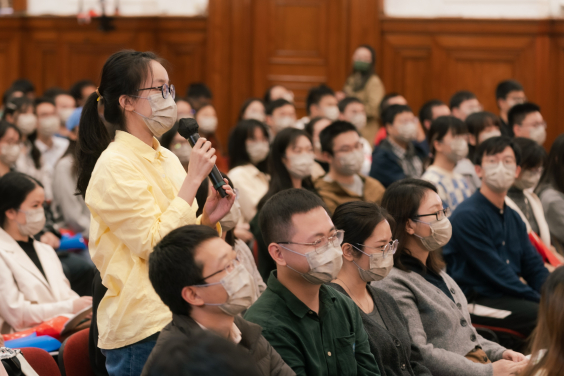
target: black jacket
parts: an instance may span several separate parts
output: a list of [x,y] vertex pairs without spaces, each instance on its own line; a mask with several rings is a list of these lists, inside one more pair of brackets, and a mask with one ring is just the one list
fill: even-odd
[[[423,365],[423,359],[418,347],[412,342],[408,329],[408,324],[393,297],[383,290],[367,285],[368,289],[377,308],[387,328],[384,328],[378,324],[365,313],[359,309],[363,321],[364,327],[369,337],[370,349],[376,360],[382,376],[390,376],[394,375],[409,376],[431,376],[431,372]],[[344,289],[338,284],[330,283],[329,285],[338,291],[350,297]]]
[[[239,346],[247,350],[255,360],[262,375],[266,376],[270,375],[291,376],[295,376],[294,371],[284,362],[280,356],[262,335],[262,329],[259,325],[249,322],[236,315],[234,322],[241,332],[241,339]],[[174,340],[175,335],[181,333],[190,338],[196,333],[203,330],[190,316],[173,314],[173,320],[161,332],[156,344],[149,357],[142,372],[142,376],[146,375],[151,364],[157,359],[167,358],[167,354],[162,351],[163,345],[170,339]]]

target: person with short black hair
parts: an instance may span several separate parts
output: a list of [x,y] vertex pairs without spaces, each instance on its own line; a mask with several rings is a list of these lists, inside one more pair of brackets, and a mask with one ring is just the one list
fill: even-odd
[[432,163],[422,176],[422,179],[429,181],[435,185],[444,206],[448,208],[452,211],[463,201],[472,195],[474,191],[463,176],[455,171],[456,164],[466,158],[468,151],[468,132],[464,123],[459,119],[452,116],[441,116],[433,121],[427,135],[432,155]]
[[338,102],[334,92],[331,88],[324,84],[321,85],[310,88],[310,89],[306,98],[306,107],[307,115],[296,122],[296,128],[303,129],[310,119],[316,117],[325,117],[333,121],[337,120],[339,116]]
[[34,143],[41,153],[44,163],[50,170],[54,170],[56,164],[66,151],[69,145],[69,140],[61,137],[55,137],[55,134],[59,132],[61,121],[57,113],[57,109],[54,101],[48,98],[42,97],[35,100],[35,111],[38,121],[37,134],[37,138]]
[[465,90],[461,90],[452,95],[450,99],[449,106],[453,116],[457,117],[463,121],[472,113],[479,112],[483,110],[483,108],[476,96],[472,92]]
[[515,137],[523,137],[531,139],[541,145],[543,145],[546,140],[546,131],[547,125],[540,111],[540,107],[535,104],[527,101],[526,103],[518,104],[512,107],[508,114],[508,125],[512,130]]
[[425,151],[417,144],[413,142],[417,137],[417,119],[414,115],[410,107],[406,105],[392,105],[384,111],[382,118],[382,122],[386,129],[388,136],[374,149],[370,176],[376,179],[386,187],[398,180],[408,177],[419,178],[423,172],[423,161],[426,157]]
[[44,97],[52,99],[55,104],[56,109],[58,117],[60,118],[61,124],[57,133],[57,135],[68,138],[70,133],[66,127],[66,122],[75,109],[76,107],[76,102],[73,96],[68,92],[58,87],[53,87],[44,91]]
[[549,152],[547,163],[536,192],[541,200],[545,215],[550,231],[552,243],[561,254],[564,254],[564,158],[564,133],[556,138]]
[[96,89],[96,84],[92,81],[88,79],[84,79],[78,81],[73,84],[69,90],[71,96],[75,99],[77,107],[83,107],[85,104],[87,99]]
[[304,131],[311,137],[313,145],[315,158],[315,162],[312,171],[312,179],[316,179],[320,177],[325,175],[329,170],[329,164],[324,158],[320,140],[319,135],[323,129],[324,129],[332,123],[329,119],[322,117],[316,117],[312,119],[305,125]]
[[372,147],[370,143],[363,135],[363,131],[367,124],[367,116],[364,105],[360,100],[355,97],[346,97],[340,101],[338,105],[340,113],[339,120],[347,121],[355,126],[361,135],[360,141],[363,145],[364,161],[360,171],[362,175],[368,175],[369,173],[372,161]]
[[245,101],[241,107],[239,112],[238,121],[243,120],[254,119],[264,123],[266,120],[266,111],[264,103],[260,99],[256,98],[250,98]]
[[[461,287],[470,302],[478,306],[471,311],[474,322],[478,324],[504,328],[515,331],[527,337],[535,327],[541,288],[548,274],[540,256],[529,240],[526,227],[517,212],[509,207],[505,202],[506,195],[520,173],[521,155],[519,147],[510,138],[501,136],[488,139],[479,146],[475,157],[476,171],[482,182],[481,188],[472,196],[459,205],[450,218],[452,225],[452,238],[443,251],[447,266],[447,271]],[[494,316],[479,307],[484,306],[494,310]],[[521,281],[521,277],[525,280],[526,284]]]
[[385,110],[392,105],[396,104],[401,105],[407,105],[408,103],[406,99],[400,94],[396,92],[392,92],[385,95],[382,99],[379,104],[378,111],[378,115],[380,119],[380,127],[373,140],[374,145],[378,146],[387,136],[386,128],[383,122],[383,118],[382,117]]
[[344,238],[341,248],[343,252],[343,266],[337,277],[330,286],[352,299],[358,307],[369,338],[371,351],[375,358],[379,368],[387,375],[397,375],[404,374],[423,376],[432,374],[423,364],[423,359],[417,346],[412,342],[407,322],[393,297],[383,290],[373,287],[370,283],[384,279],[393,267],[393,257],[399,242],[393,239],[390,224],[393,220],[384,209],[373,203],[365,202],[348,202],[337,207],[332,219],[337,228],[344,230]]
[[35,87],[33,83],[28,79],[23,78],[21,79],[14,80],[11,86],[12,89],[22,92],[26,97],[32,100],[36,99],[35,98]]
[[291,103],[294,103],[294,94],[292,91],[281,85],[273,85],[266,90],[263,99],[265,106],[267,106],[273,101],[280,99],[284,99]]
[[523,355],[506,349],[498,344],[487,340],[480,335],[472,325],[468,302],[459,286],[444,270],[445,265],[441,256],[441,249],[451,238],[451,225],[446,215],[448,210],[444,208],[434,185],[421,179],[405,179],[391,184],[384,196],[382,205],[394,219],[392,223],[392,238],[398,239],[398,248],[394,255],[394,266],[387,277],[371,284],[387,292],[394,297],[402,313],[407,320],[410,334],[413,341],[419,348],[423,357],[423,363],[434,375],[487,376],[507,376],[512,375],[526,364]]
[[495,93],[496,97],[496,102],[500,112],[499,116],[501,123],[501,131],[503,136],[514,137],[515,135],[511,126],[509,126],[508,113],[513,106],[524,103],[527,101],[523,86],[517,81],[512,79],[502,81],[497,85]]
[[200,108],[201,108],[207,105],[210,105],[213,98],[213,94],[209,88],[205,83],[199,82],[194,82],[189,85],[186,91],[186,98],[196,113]]
[[382,375],[370,350],[368,338],[356,305],[349,299],[326,285],[337,276],[342,264],[342,252],[340,248],[344,233],[336,229],[329,216],[320,197],[306,190],[292,188],[280,192],[270,198],[262,208],[259,220],[262,234],[271,256],[276,263],[277,270],[272,272],[267,283],[267,289],[245,314],[245,319],[262,326],[264,336],[290,367],[300,376],[323,376]]
[[450,108],[442,101],[437,99],[433,99],[428,101],[423,104],[419,111],[418,115],[420,123],[423,127],[426,134],[429,130],[432,122],[439,117],[444,116],[450,116],[451,114]]
[[268,127],[271,141],[273,140],[277,133],[286,128],[291,127],[296,127],[296,110],[294,104],[284,99],[280,98],[269,103],[266,108],[266,124]]
[[352,56],[352,70],[345,83],[343,89],[344,94],[350,97],[358,98],[364,106],[366,112],[367,122],[366,126],[359,130],[364,137],[372,143],[378,127],[378,123],[379,116],[378,105],[385,93],[385,89],[382,81],[379,76],[375,73],[376,58],[376,54],[372,46],[365,44],[357,47]]
[[238,200],[241,205],[242,217],[242,221],[246,227],[257,213],[257,205],[262,197],[267,193],[269,185],[268,166],[267,158],[270,151],[269,137],[268,132],[264,124],[256,120],[251,119],[238,122],[231,132],[228,145],[230,169],[228,173],[229,178],[233,181],[238,190]]
[[360,173],[365,158],[360,134],[354,125],[345,121],[336,121],[320,132],[320,140],[324,158],[330,165],[329,172],[315,181],[315,188],[324,201],[331,214],[339,204],[351,201],[366,201],[379,203],[385,190],[381,183],[375,179]]
[[247,350],[257,363],[262,375],[296,375],[261,334],[261,327],[243,319],[239,314],[251,306],[256,298],[256,288],[254,279],[237,257],[235,250],[221,238],[214,229],[196,225],[187,225],[171,231],[156,245],[148,260],[149,278],[153,287],[163,302],[168,306],[172,313],[172,322],[163,328],[144,368],[142,375],[147,375],[153,363],[167,354],[163,349],[167,343],[178,341],[176,335],[181,334],[190,339],[203,330],[209,330]]

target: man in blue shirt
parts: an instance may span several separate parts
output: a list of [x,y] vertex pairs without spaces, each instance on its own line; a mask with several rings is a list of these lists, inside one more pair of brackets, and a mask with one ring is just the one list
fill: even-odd
[[510,329],[527,337],[535,327],[541,288],[548,274],[541,258],[529,240],[525,225],[518,214],[504,203],[507,192],[520,172],[520,152],[511,139],[504,137],[494,137],[483,142],[478,148],[475,161],[477,174],[482,180],[482,186],[476,193],[459,205],[450,218],[453,230],[451,240],[444,249],[443,253],[447,266],[447,271],[460,286],[467,296],[473,323]]
[[354,302],[330,287],[323,285],[336,277],[342,265],[342,249],[343,232],[336,230],[320,197],[304,189],[289,189],[280,192],[270,198],[262,208],[259,219],[263,237],[270,255],[276,263],[277,270],[272,272],[268,280],[268,286],[261,296],[246,312],[245,319],[262,326],[264,336],[286,363],[300,376],[377,376],[381,374],[372,353],[359,311]]

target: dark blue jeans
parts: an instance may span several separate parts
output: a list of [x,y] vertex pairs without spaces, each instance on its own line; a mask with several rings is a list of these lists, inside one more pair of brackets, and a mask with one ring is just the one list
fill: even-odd
[[126,346],[122,348],[102,351],[106,358],[106,368],[110,376],[140,376],[144,366],[152,350],[156,343],[156,341],[147,341]]

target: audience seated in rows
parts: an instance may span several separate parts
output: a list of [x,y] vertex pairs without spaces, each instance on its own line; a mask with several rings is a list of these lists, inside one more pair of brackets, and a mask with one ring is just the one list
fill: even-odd
[[473,322],[484,325],[509,329],[528,337],[535,327],[541,288],[548,274],[548,270],[544,267],[542,259],[529,240],[526,227],[518,213],[504,203],[507,193],[520,173],[521,153],[513,141],[506,137],[494,137],[485,141],[478,147],[475,158],[477,175],[483,180],[480,190],[459,205],[450,218],[452,223],[452,237],[443,252],[447,266],[447,272],[459,285],[471,304],[470,309]]
[[393,239],[389,221],[393,221],[382,208],[376,204],[367,202],[350,202],[340,205],[335,211],[332,220],[336,227],[344,231],[344,237],[341,247],[343,254],[343,265],[335,280],[329,286],[351,298],[358,307],[369,339],[370,348],[383,375],[431,375],[430,371],[423,365],[423,360],[419,348],[412,342],[407,322],[393,297],[383,290],[374,287],[369,283],[385,279],[393,266],[393,258],[399,242]]
[[265,338],[297,375],[306,376],[326,375],[330,376],[365,375],[381,375],[371,351],[367,335],[358,309],[352,301],[325,284],[336,278],[342,266],[342,252],[340,247],[343,239],[343,232],[336,229],[325,209],[323,201],[316,195],[303,189],[292,188],[278,193],[270,198],[263,207],[259,219],[263,237],[277,268],[269,277],[267,289],[245,314],[245,319],[261,326]]
[[330,164],[329,172],[315,181],[315,187],[318,193],[323,199],[330,213],[333,213],[337,206],[343,203],[351,201],[366,201],[379,203],[385,190],[378,180],[360,174],[363,162],[365,158],[360,134],[355,126],[345,121],[336,121],[321,131],[320,138],[324,159]]
[[452,229],[441,200],[433,184],[419,179],[406,179],[392,184],[387,190],[382,202],[383,208],[387,210],[394,219],[392,237],[399,241],[398,248],[394,256],[394,266],[389,275],[377,283],[372,281],[372,285],[388,292],[395,300],[407,321],[412,341],[419,347],[423,358],[423,363],[433,375],[459,375],[463,376],[490,375],[512,375],[519,371],[526,363],[524,356],[485,339],[473,328],[468,303],[460,287],[444,270],[444,264],[440,255],[440,249],[449,242]]

